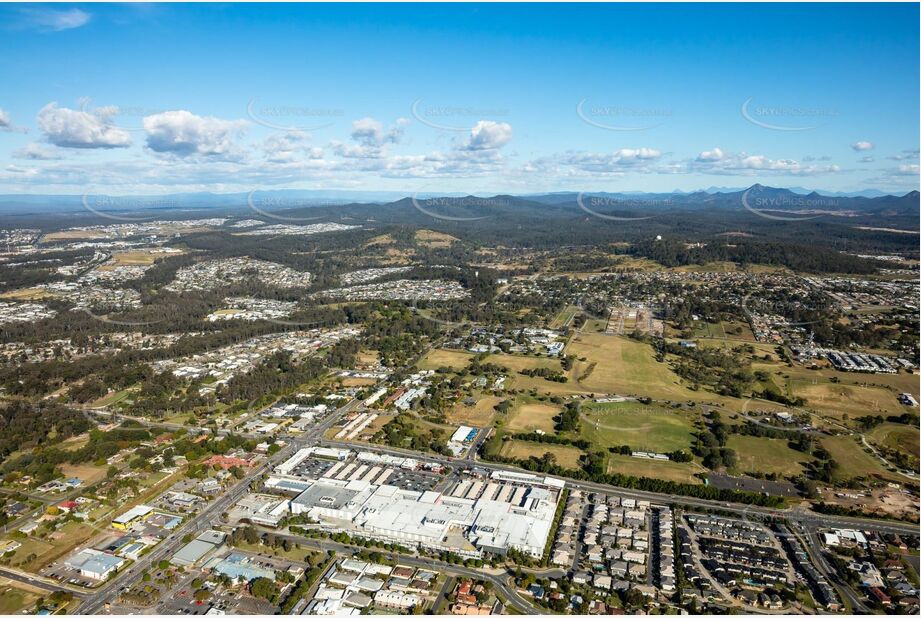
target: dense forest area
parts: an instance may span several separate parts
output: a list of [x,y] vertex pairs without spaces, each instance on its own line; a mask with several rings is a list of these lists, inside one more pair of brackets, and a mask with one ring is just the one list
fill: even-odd
[[689,246],[685,241],[672,238],[666,238],[661,240],[644,240],[633,244],[625,251],[632,255],[648,258],[668,267],[684,266],[720,261],[732,261],[743,265],[754,264],[784,266],[798,272],[868,274],[875,272],[880,263],[846,254],[820,246],[804,246],[795,243],[735,241],[731,244],[724,241],[707,243],[702,246]]
[[84,432],[95,426],[81,412],[59,404],[46,402],[32,403],[19,400],[9,400],[0,407],[0,460],[6,459],[11,454],[22,448],[40,446],[65,439]]

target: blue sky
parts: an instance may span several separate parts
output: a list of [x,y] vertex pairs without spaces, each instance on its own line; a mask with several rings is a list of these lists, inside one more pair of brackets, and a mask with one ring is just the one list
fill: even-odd
[[666,191],[760,183],[846,191],[874,188],[900,193],[918,187],[919,83],[918,4],[870,4],[650,5],[459,4],[349,5],[122,5],[76,4],[0,5],[0,193],[238,191],[276,187],[414,191],[526,192],[559,190]]

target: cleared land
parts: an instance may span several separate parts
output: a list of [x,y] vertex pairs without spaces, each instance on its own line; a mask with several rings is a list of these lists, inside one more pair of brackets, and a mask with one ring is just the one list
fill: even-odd
[[789,448],[786,440],[740,435],[731,435],[728,439],[727,446],[736,452],[738,462],[736,468],[737,472],[761,472],[767,474],[773,473],[784,476],[794,476],[803,472],[802,464],[811,460],[807,454]]
[[872,375],[838,372],[830,369],[812,370],[801,367],[783,367],[781,371],[783,381],[788,392],[806,399],[807,403],[805,407],[817,410],[823,414],[839,418],[846,414],[853,418],[870,414],[901,414],[906,410],[897,400],[898,392],[911,392],[917,399],[919,387],[917,376],[910,374],[884,375]]
[[616,270],[625,272],[636,271],[642,272],[651,271],[658,271],[665,270],[665,267],[655,261],[645,258],[636,258],[628,256],[619,256],[613,265]]
[[506,367],[509,371],[516,373],[521,370],[529,369],[548,368],[557,371],[563,371],[559,360],[555,358],[520,355],[498,353],[487,355],[484,362],[488,363],[492,363]]
[[78,230],[70,230],[54,232],[46,234],[41,238],[40,243],[50,242],[58,240],[89,239],[103,238],[105,235],[101,230]]
[[427,247],[442,248],[448,247],[459,239],[450,235],[430,230],[417,230],[415,234],[414,238],[417,243],[427,246]]
[[107,407],[123,401],[129,397],[136,388],[132,386],[127,387],[127,388],[107,394],[90,404],[93,408]]
[[[74,548],[90,539],[97,531],[95,527],[90,525],[76,522],[69,522],[59,530],[48,535],[44,540],[33,536],[21,540],[22,546],[16,550],[10,561],[11,565],[33,573],[37,573],[46,566],[68,553]],[[28,559],[31,554],[36,555],[32,561]]]
[[518,372],[527,369],[535,369],[546,368],[558,372],[562,372],[562,367],[559,360],[555,358],[496,353],[488,355],[484,362],[496,364],[505,367],[510,373],[507,389],[518,389],[528,391],[532,390],[542,394],[570,394],[583,392],[579,386],[572,384],[571,379],[568,384],[547,380],[541,377],[533,377],[522,375]]
[[418,362],[419,369],[436,370],[442,367],[447,367],[453,369],[461,369],[467,367],[471,361],[473,357],[472,353],[457,350],[439,349],[434,349],[429,352]]
[[807,406],[835,416],[846,414],[863,415],[861,413],[889,411],[881,405],[892,396],[881,389],[824,382],[814,384],[800,382],[793,382],[793,392],[807,400]]
[[691,445],[693,424],[686,415],[669,409],[653,405],[643,405],[636,402],[615,403],[591,404],[582,406],[581,436],[598,446],[628,445],[635,450],[653,451],[662,453],[682,449],[687,450]]
[[625,455],[612,455],[608,455],[608,472],[630,476],[655,478],[683,483],[702,484],[701,480],[694,476],[695,473],[704,471],[703,468],[691,463],[679,463],[668,461],[661,461],[637,458]]
[[0,299],[13,300],[30,301],[39,300],[47,298],[53,298],[54,294],[42,288],[26,288],[24,289],[8,291],[0,294]]
[[870,431],[867,435],[868,441],[884,447],[902,452],[913,457],[917,457],[919,452],[919,431],[917,427],[907,425],[892,423],[885,423]]
[[555,405],[529,401],[521,401],[516,403],[509,413],[505,426],[510,431],[524,433],[540,430],[546,433],[553,433],[555,429],[554,417],[560,413],[562,408]]
[[452,407],[446,414],[446,418],[449,423],[461,425],[460,424],[477,427],[484,427],[490,425],[496,413],[494,408],[498,403],[502,401],[502,397],[490,396],[480,398],[474,405],[469,406],[459,402]]
[[229,308],[227,309],[220,309],[213,312],[215,316],[216,315],[225,316],[241,314],[245,312],[241,309]]
[[396,243],[392,236],[387,234],[374,237],[368,241],[364,246],[386,245],[393,244]]
[[140,265],[144,266],[153,264],[156,260],[164,257],[181,255],[181,252],[170,252],[168,253],[155,249],[149,250],[133,250],[114,253],[111,259],[100,267],[99,270],[111,270],[117,267],[122,266]]
[[79,449],[86,445],[89,441],[89,433],[85,433],[79,435],[70,437],[59,444],[59,449],[66,451],[74,451]]
[[343,387],[361,387],[368,386],[376,384],[378,380],[373,378],[350,377],[341,378],[341,383]]
[[70,478],[74,477],[82,480],[84,484],[91,484],[104,478],[107,472],[107,466],[97,466],[89,464],[71,465],[73,464],[61,464],[61,471],[65,478]]
[[583,392],[614,393],[621,395],[648,396],[657,399],[681,401],[718,401],[720,397],[704,391],[693,391],[683,385],[680,380],[665,363],[656,362],[651,345],[624,337],[587,334],[580,334],[573,338],[566,350],[567,354],[574,356],[579,359],[571,371],[570,382],[576,382]]
[[702,264],[697,264],[685,266],[678,266],[672,270],[679,272],[685,272],[718,273],[735,272],[739,270],[738,266],[735,262],[723,261],[715,261]]
[[691,331],[692,338],[729,340],[736,342],[755,343],[756,341],[752,332],[748,324],[741,322],[735,322],[723,321],[716,323],[712,323],[702,320],[698,320],[693,323],[693,327]]
[[356,364],[362,366],[377,366],[380,362],[380,353],[375,350],[362,349],[356,356]]
[[579,308],[571,305],[569,305],[559,312],[549,324],[549,328],[558,329],[567,326],[574,316],[579,312]]
[[499,453],[503,456],[519,459],[526,459],[532,456],[541,457],[547,453],[551,454],[556,458],[556,463],[564,467],[575,469],[579,468],[579,460],[583,453],[580,449],[571,446],[537,443],[517,440],[505,441]]
[[11,581],[4,578],[0,580],[0,614],[7,615],[22,613],[34,607],[35,603],[40,596],[36,593],[11,585]]
[[904,478],[890,472],[884,468],[882,463],[875,456],[864,451],[862,446],[851,436],[842,435],[827,437],[821,440],[821,444],[838,464],[837,468],[834,473],[835,480],[847,480],[858,477],[867,477],[873,475],[878,475],[884,478],[897,481],[904,480]]

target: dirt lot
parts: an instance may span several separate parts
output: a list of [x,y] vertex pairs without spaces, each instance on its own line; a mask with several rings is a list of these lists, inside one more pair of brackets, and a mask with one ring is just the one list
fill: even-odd
[[547,453],[553,454],[558,464],[565,467],[575,469],[579,467],[579,461],[582,453],[580,449],[569,446],[546,444],[515,440],[511,440],[504,443],[500,452],[502,456],[520,459],[526,459],[531,456],[540,457]]
[[447,421],[452,424],[461,424],[476,427],[485,427],[491,424],[495,414],[495,406],[502,401],[502,397],[490,396],[481,397],[472,407],[459,402],[452,409],[447,412],[446,417]]
[[515,405],[510,413],[505,426],[510,431],[525,433],[541,430],[547,433],[555,433],[554,417],[560,413],[562,408],[554,405],[537,402],[520,402]]
[[75,477],[82,480],[85,485],[91,484],[105,477],[107,470],[106,466],[96,466],[88,464],[75,465],[67,464],[61,465],[62,474],[67,478]]
[[434,370],[443,367],[447,367],[451,369],[461,369],[467,366],[474,356],[467,352],[458,350],[436,349],[429,352],[419,361],[418,365],[420,369],[430,369]]

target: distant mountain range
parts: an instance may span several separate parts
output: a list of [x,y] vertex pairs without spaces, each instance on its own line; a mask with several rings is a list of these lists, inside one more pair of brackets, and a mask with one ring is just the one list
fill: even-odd
[[[270,211],[352,204],[391,204],[405,198],[427,200],[436,197],[454,198],[469,197],[462,193],[440,193],[429,191],[412,195],[391,191],[314,190],[282,189],[243,193],[220,194],[208,192],[137,196],[75,195],[0,195],[0,213],[7,215],[35,215],[87,211],[122,213],[160,211],[184,211],[220,209],[245,209]],[[677,209],[729,206],[738,206],[744,194],[751,203],[758,202],[757,209],[800,212],[812,209],[827,212],[883,212],[892,210],[907,214],[918,213],[918,191],[913,191],[903,195],[888,195],[875,189],[846,193],[811,191],[800,187],[776,188],[757,184],[747,188],[712,187],[694,192],[554,192],[503,196],[540,204],[577,204],[590,199],[612,209],[662,208]],[[497,197],[492,195],[476,194],[480,197]]]

